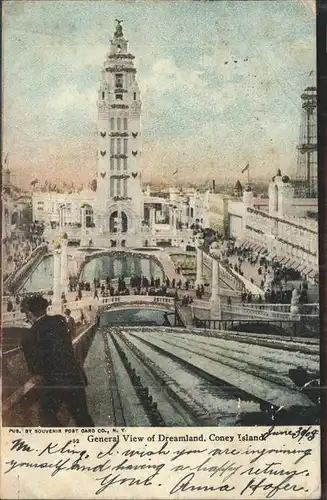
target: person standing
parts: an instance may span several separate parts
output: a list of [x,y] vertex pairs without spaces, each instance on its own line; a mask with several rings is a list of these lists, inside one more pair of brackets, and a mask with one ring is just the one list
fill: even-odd
[[71,310],[67,308],[64,312],[67,325],[68,331],[72,340],[75,338],[76,334],[76,324],[74,319],[71,315]]
[[39,414],[42,426],[62,426],[57,415],[63,403],[75,421],[77,427],[93,427],[94,423],[88,411],[85,389],[87,382],[85,374],[75,357],[71,339],[65,319],[62,315],[49,316],[47,313],[48,301],[39,295],[34,295],[23,300],[21,310],[26,314],[28,321],[32,324],[28,336],[22,340],[22,348],[25,356],[29,371],[34,375],[41,377],[43,384],[40,389],[40,405]]

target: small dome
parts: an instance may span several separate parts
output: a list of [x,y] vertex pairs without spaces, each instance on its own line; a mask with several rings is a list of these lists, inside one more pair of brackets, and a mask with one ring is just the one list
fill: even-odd
[[68,239],[68,235],[67,232],[63,232],[63,234],[62,232],[60,236],[61,238],[62,239],[66,239],[64,240]]
[[285,175],[282,177],[282,182],[284,183],[288,183],[290,180],[289,176]]
[[57,241],[54,245],[54,249],[57,250],[59,250],[61,247],[60,243],[58,242]]
[[252,191],[251,186],[247,185],[248,186],[245,186],[244,190],[245,192],[249,192]]
[[86,203],[84,202],[81,203],[81,208],[85,208],[86,207]]

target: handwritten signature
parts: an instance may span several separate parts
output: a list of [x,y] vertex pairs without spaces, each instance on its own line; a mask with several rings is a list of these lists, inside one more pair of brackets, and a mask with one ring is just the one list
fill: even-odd
[[[167,442],[138,447],[136,443],[134,447],[127,448],[123,441],[111,443],[110,447],[103,449],[80,446],[79,440],[70,439],[63,445],[53,440],[38,450],[26,440],[19,438],[11,442],[10,451],[12,455],[6,464],[5,474],[15,473],[18,469],[48,470],[51,478],[66,472],[79,472],[91,475],[97,484],[94,495],[102,495],[107,489],[121,486],[135,488],[160,488],[164,486],[169,495],[179,497],[182,493],[199,492],[233,492],[240,497],[250,497],[256,492],[260,492],[264,498],[271,499],[281,492],[289,494],[308,491],[304,489],[308,483],[309,469],[296,467],[300,463],[307,463],[312,454],[312,447],[293,448],[284,446],[277,448],[247,445],[246,449],[226,446],[211,448],[179,448]],[[308,434],[316,429],[307,428],[305,437],[303,428],[292,430],[291,439],[309,439]],[[283,466],[283,460],[287,456],[290,467]],[[267,432],[271,437],[275,431],[272,427]]]

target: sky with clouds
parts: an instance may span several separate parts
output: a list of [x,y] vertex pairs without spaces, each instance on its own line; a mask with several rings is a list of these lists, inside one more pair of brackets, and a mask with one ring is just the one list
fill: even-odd
[[4,7],[4,111],[3,115],[4,153],[9,152],[10,168],[21,186],[36,178],[57,182],[77,180],[87,182],[96,175],[96,102],[101,70],[115,26],[115,18],[123,19],[124,35],[128,38],[135,61],[143,105],[142,118],[143,140],[142,166],[144,181],[167,181],[178,168],[177,181],[201,182],[215,178],[216,182],[241,178],[240,171],[249,161],[253,178],[268,178],[279,168],[291,175],[296,171],[297,152],[301,115],[301,94],[306,86],[314,84],[315,54],[315,17],[308,0],[240,1],[166,1],[45,1],[31,2],[6,0]]

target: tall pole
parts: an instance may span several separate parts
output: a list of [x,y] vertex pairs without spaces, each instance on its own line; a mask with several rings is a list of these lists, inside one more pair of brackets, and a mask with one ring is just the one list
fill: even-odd
[[203,260],[203,255],[202,251],[198,246],[196,249],[196,283],[194,283],[198,286],[203,284],[203,276],[202,272]]
[[66,237],[66,235],[65,234],[61,241],[61,291],[65,293],[65,296],[68,292],[68,241]]
[[212,258],[212,279],[211,296],[210,300],[211,312],[211,319],[221,319],[220,294],[219,296],[219,260]]
[[61,248],[56,248],[58,249],[54,249],[53,256],[53,302],[55,307],[59,306],[61,297]]

